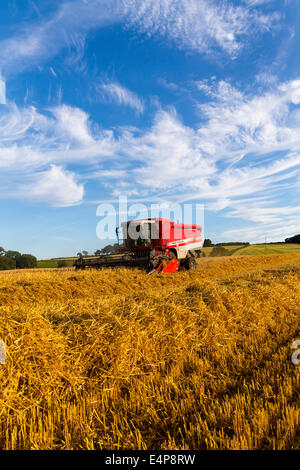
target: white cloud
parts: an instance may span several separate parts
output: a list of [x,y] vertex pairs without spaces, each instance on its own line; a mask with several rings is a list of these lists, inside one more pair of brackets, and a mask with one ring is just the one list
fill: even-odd
[[242,46],[244,36],[256,34],[261,31],[269,30],[278,18],[276,14],[265,15],[246,5],[242,6],[234,6],[233,2],[229,0],[220,1],[214,0],[76,0],[63,2],[55,14],[47,20],[42,20],[37,24],[31,24],[22,29],[17,35],[0,42],[0,68],[6,72],[18,72],[31,67],[56,55],[61,49],[66,48],[70,59],[69,65],[76,65],[83,60],[85,36],[91,30],[101,28],[112,23],[120,23],[126,27],[150,36],[166,38],[180,48],[193,50],[202,53],[206,53],[214,49],[222,50],[234,57]]
[[102,156],[106,158],[114,155],[117,143],[111,130],[101,130],[98,126],[96,138],[92,133],[89,121],[89,117],[83,110],[63,105],[48,109],[48,113],[40,113],[33,107],[26,107],[20,108],[10,101],[0,112],[0,166],[4,167],[16,164],[38,165],[53,162],[92,161],[95,157],[98,161]]
[[49,170],[34,174],[32,185],[20,186],[19,191],[24,198],[30,199],[50,205],[58,207],[71,206],[79,203],[82,201],[84,193],[84,189],[83,185],[77,183],[74,173],[64,170],[61,166],[51,165]]
[[196,50],[201,53],[206,53],[217,47],[234,56],[241,46],[241,37],[246,34],[250,34],[261,29],[268,29],[272,24],[274,18],[270,16],[258,15],[241,6],[235,6],[230,1],[220,2],[212,0],[162,0],[158,1],[146,0],[141,1],[133,0],[124,0],[127,7],[127,22],[148,35],[166,37],[175,42],[178,47]]
[[275,1],[273,0],[244,0],[244,4],[245,3],[250,6],[254,6],[270,3]]
[[3,78],[0,73],[0,104],[6,104],[6,84]]
[[294,217],[296,213],[300,219],[300,206],[288,206],[274,207],[266,206],[266,204],[258,203],[253,204],[252,200],[246,204],[245,202],[239,203],[233,203],[234,209],[228,212],[226,216],[233,218],[239,218],[246,219],[249,221],[268,224],[281,223],[283,217]]
[[273,85],[275,84],[277,80],[277,76],[271,73],[263,72],[261,72],[256,75],[255,79],[257,83],[262,85],[267,86]]
[[131,107],[139,113],[144,113],[144,105],[137,95],[125,87],[115,82],[109,82],[111,83],[106,83],[99,86],[99,89],[102,91],[103,95],[111,101],[116,103],[120,105],[125,105]]
[[[142,190],[144,195],[156,195],[161,192],[172,200],[199,200],[208,202],[211,208],[217,210],[233,209],[237,198],[246,200],[263,195],[278,198],[280,191],[300,175],[300,79],[273,85],[272,89],[260,95],[246,95],[228,83],[221,81],[210,86],[208,81],[204,90],[208,95],[210,101],[199,106],[201,121],[196,129],[183,124],[175,111],[158,111],[152,126],[146,130],[121,128],[116,131],[102,129],[93,125],[87,113],[79,109],[62,105],[41,114],[32,107],[19,108],[9,101],[0,114],[0,135],[1,197],[13,197],[5,183],[12,180],[18,198],[20,185],[30,186],[36,174],[45,175],[46,181],[52,181],[51,177],[63,180],[61,166],[85,165],[85,180],[98,177],[108,185],[116,176],[128,191]],[[61,184],[65,197],[60,195],[58,199],[72,204],[79,200],[81,187],[64,171],[70,184]],[[46,201],[50,191],[41,196],[41,186],[36,183],[30,190],[31,197]],[[99,164],[106,169],[99,171]],[[242,218],[243,212],[235,212]],[[256,217],[264,217],[257,212]],[[50,195],[48,201],[52,204]]]
[[54,68],[50,66],[50,71],[52,75],[56,78],[57,78],[57,74],[54,69]]
[[223,232],[222,237],[226,240],[240,240],[259,243],[266,242],[284,241],[284,239],[299,233],[300,217],[294,210],[294,216],[285,217],[283,213],[278,223],[270,223],[266,217],[266,222],[260,223],[256,222],[243,228],[231,229]]
[[77,56],[76,62],[82,51],[82,34],[86,34],[90,29],[99,28],[117,21],[120,19],[120,9],[121,1],[117,0],[90,0],[87,2],[80,0],[62,2],[57,11],[52,17],[45,20],[41,20],[36,24],[31,24],[22,29],[18,34],[0,42],[0,67],[4,70],[17,72],[31,67],[49,58],[54,56],[63,48],[68,48],[71,55]]
[[293,108],[299,101],[300,81],[295,80],[276,87],[271,91],[259,96],[247,96],[224,81],[209,89],[210,102],[200,106],[202,121],[196,130],[182,124],[175,113],[162,111],[158,112],[152,128],[143,133],[126,132],[121,137],[120,152],[130,160],[139,160],[142,164],[136,169],[132,170],[136,181],[145,187],[166,189],[178,198],[181,194],[185,199],[196,197],[209,200],[221,199],[224,208],[225,201],[229,206],[232,199],[241,196],[245,197],[260,192],[273,190],[280,184],[300,173],[300,122]]
[[13,103],[9,102],[0,111],[0,198],[17,198],[24,197],[51,205],[72,205],[81,201],[83,194],[83,185],[76,182],[74,173],[63,170],[61,164],[78,162],[90,164],[95,160],[99,161],[104,154],[106,159],[112,154],[115,144],[112,140],[110,131],[97,131],[97,141],[93,138],[88,120],[88,115],[81,110],[64,105],[50,109],[47,113],[42,114],[32,107],[19,108]]
[[130,133],[123,135],[122,151],[132,160],[140,160],[142,163],[141,167],[133,171],[136,180],[142,185],[154,188],[167,188],[182,183],[189,186],[189,182],[198,177],[207,178],[215,173],[214,163],[207,159],[203,158],[199,140],[195,131],[192,129],[183,125],[177,117],[175,112],[171,113],[163,111],[159,111],[156,116],[153,126],[150,130],[141,135],[134,135]]
[[[196,199],[207,202],[211,210],[224,210],[233,218],[246,219],[257,225],[252,231],[253,236],[260,236],[268,223],[276,237],[283,218],[288,231],[298,223],[299,206],[266,207],[260,202],[251,205],[257,195],[271,196],[278,201],[280,190],[300,175],[300,79],[280,84],[266,73],[257,75],[257,80],[268,91],[248,95],[225,81],[203,80],[196,83],[198,89],[207,94],[208,102],[198,105],[200,123],[194,128],[184,124],[174,110],[158,111],[152,125],[146,130],[126,128],[112,130],[93,125],[89,115],[81,109],[62,105],[42,111],[29,106],[19,107],[7,99],[5,79],[0,78],[0,126],[0,197],[25,198],[56,206],[66,206],[80,203],[84,195],[84,187],[74,172],[74,164],[83,181],[98,178],[106,185],[118,178],[118,187],[115,192],[125,190],[128,194],[169,198],[175,200]],[[234,59],[243,47],[246,36],[257,34],[271,29],[278,16],[274,14],[263,14],[259,7],[268,0],[246,0],[237,6],[235,1],[197,0],[75,0],[61,3],[60,7],[52,17],[27,26],[15,36],[0,42],[0,68],[6,76],[41,63],[54,56],[64,47],[67,52],[67,66],[84,70],[85,41],[88,31],[118,22],[130,30],[159,40],[182,49],[202,53],[222,50]],[[144,103],[137,95],[117,82],[104,83],[99,88],[105,97],[118,105],[129,106],[139,113],[144,113]],[[48,65],[53,77],[61,75]],[[78,168],[85,165],[85,174]],[[235,238],[232,230],[229,238]]]
[[19,138],[23,138],[27,131],[32,125],[34,120],[34,109],[30,107],[22,109],[18,108],[14,103],[8,103],[7,106],[1,108],[0,113],[0,142],[11,141],[15,141],[19,139]]
[[50,109],[56,118],[55,124],[57,129],[71,138],[75,140],[79,143],[83,145],[87,145],[95,143],[90,131],[88,124],[88,115],[80,109],[64,105]]
[[299,135],[297,130],[289,125],[289,120],[292,110],[292,104],[299,104],[300,80],[294,80],[274,87],[272,91],[259,96],[246,96],[227,83],[222,81],[208,93],[214,99],[208,104],[199,106],[199,113],[207,122],[199,128],[198,133],[203,141],[212,143],[207,148],[207,152],[212,155],[217,155],[221,151],[222,155],[234,162],[244,157],[246,153],[255,152],[259,154],[264,154],[280,150],[299,149]]

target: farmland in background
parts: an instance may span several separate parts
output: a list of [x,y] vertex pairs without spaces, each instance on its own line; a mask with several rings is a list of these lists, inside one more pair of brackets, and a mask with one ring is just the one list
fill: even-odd
[[[228,246],[224,246],[224,247],[230,256],[231,255],[236,251],[238,250],[239,252],[243,247],[243,245],[230,245]],[[215,246],[211,246],[207,247],[203,247],[201,250],[205,255],[206,256],[210,256],[211,253]],[[224,245],[220,245],[221,247]]]
[[67,267],[69,267],[73,266],[74,262],[77,258],[78,257],[74,257],[70,258],[62,258],[52,259],[38,260],[37,265],[38,268],[57,268],[58,266],[59,261],[65,261]]
[[[263,244],[257,245],[252,245],[247,246],[239,245],[224,245],[224,247],[228,253],[228,256],[240,256],[249,255],[253,256],[258,255],[284,254],[295,253],[300,253],[300,244]],[[66,266],[70,267],[73,266],[74,262],[78,257],[70,257],[68,258],[60,258],[52,259],[38,260],[37,265],[38,268],[57,268],[60,260],[66,261]],[[210,247],[203,247],[201,251],[205,254],[206,257],[210,255],[214,247],[214,246]]]
[[[240,245],[231,245],[227,246],[225,245],[221,245],[227,250],[229,255],[236,256],[244,256],[248,255],[252,256],[261,255],[284,254],[295,253],[300,253],[300,244],[270,244],[255,244],[246,246]],[[210,256],[211,252],[214,247],[203,247],[202,250],[206,256]]]
[[300,253],[284,255],[211,258],[199,259],[196,271],[183,271],[175,274],[150,276],[137,270],[70,271],[34,270],[0,272],[0,337],[6,342],[6,364],[0,366],[0,398],[1,402],[0,449],[300,449],[300,366],[291,364],[292,342],[300,337]]
[[233,256],[238,256],[251,255],[249,256],[260,255],[282,254],[295,253],[300,253],[300,244],[265,244],[255,245],[256,244],[243,247],[239,250],[233,253]]

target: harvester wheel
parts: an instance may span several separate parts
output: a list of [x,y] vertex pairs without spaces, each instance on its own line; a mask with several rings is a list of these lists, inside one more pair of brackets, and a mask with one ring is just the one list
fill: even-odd
[[191,270],[195,270],[197,265],[196,260],[194,257],[187,257],[186,260],[185,264],[186,268],[186,269]]

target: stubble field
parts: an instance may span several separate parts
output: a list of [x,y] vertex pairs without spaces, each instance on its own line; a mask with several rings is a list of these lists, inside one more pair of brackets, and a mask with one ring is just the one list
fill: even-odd
[[0,365],[0,449],[300,449],[300,367],[291,363],[292,342],[300,337],[300,254],[237,257],[199,260],[197,271],[148,276],[140,271],[123,269],[99,271],[48,270],[0,272],[0,337],[6,342],[6,364]]

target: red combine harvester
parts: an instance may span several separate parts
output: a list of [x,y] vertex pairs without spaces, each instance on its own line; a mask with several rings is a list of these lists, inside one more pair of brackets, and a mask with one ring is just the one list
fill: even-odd
[[[163,218],[151,218],[149,219],[135,220],[122,223],[122,230],[124,243],[120,245],[119,252],[107,255],[102,255],[98,257],[84,257],[80,256],[75,262],[76,269],[115,267],[119,266],[132,267],[139,267],[147,270],[150,274],[156,272],[170,273],[178,271],[180,269],[196,269],[196,258],[200,256],[201,250],[203,244],[202,235],[202,227],[198,225],[179,224]],[[119,229],[116,229],[117,236],[119,241]]]

